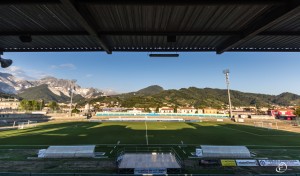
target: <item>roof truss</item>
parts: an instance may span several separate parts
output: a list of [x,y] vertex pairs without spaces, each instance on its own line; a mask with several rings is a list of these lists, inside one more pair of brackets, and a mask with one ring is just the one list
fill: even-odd
[[298,3],[292,3],[287,5],[283,7],[278,7],[273,10],[272,10],[266,15],[257,19],[252,22],[246,27],[244,31],[241,32],[238,36],[234,36],[223,43],[217,48],[217,54],[220,54],[231,49],[236,47],[252,38],[280,22],[286,19],[294,16],[298,14],[299,14],[300,9],[299,5],[299,1]]
[[[300,51],[300,47],[296,41],[295,47],[289,45],[288,47],[264,46],[258,47],[252,46],[243,48],[244,44],[256,37],[273,37],[284,36],[289,37],[291,36],[300,37],[300,30],[268,30],[278,24],[294,18],[300,15],[300,4],[299,0],[246,0],[244,1],[238,0],[150,0],[11,0],[7,1],[0,1],[0,6],[45,5],[57,5],[63,8],[69,16],[81,26],[82,30],[6,30],[0,29],[0,37],[11,37],[14,43],[16,38],[24,35],[28,36],[37,37],[42,36],[47,38],[65,36],[71,37],[76,36],[87,36],[93,39],[97,43],[84,47],[74,47],[70,46],[64,47],[60,46],[46,47],[32,47],[28,44],[23,47],[5,47],[1,46],[0,51],[93,51],[105,51],[110,54],[114,51],[215,51],[219,54],[230,51]],[[105,6],[123,6],[127,8],[139,6],[180,6],[178,7],[195,6],[219,7],[228,6],[237,7],[251,6],[268,7],[266,12],[261,16],[257,16],[239,30],[173,30],[143,30],[139,29],[109,30],[102,29],[95,21],[97,20],[93,13],[91,13],[87,7],[92,5]],[[175,41],[169,46],[162,46],[153,39],[154,41],[152,46],[130,46],[122,47],[111,44],[119,39],[116,37],[129,37],[127,45],[131,45],[134,37],[142,37],[140,36],[155,37],[160,36],[164,40],[169,36],[175,37]],[[181,37],[188,37],[192,36],[199,37],[226,37],[215,45],[207,47],[202,46],[190,47],[176,46],[176,36]],[[195,42],[191,39],[191,43]]]

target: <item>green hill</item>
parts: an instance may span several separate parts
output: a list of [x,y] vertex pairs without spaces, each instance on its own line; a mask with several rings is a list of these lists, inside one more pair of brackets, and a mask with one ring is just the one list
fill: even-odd
[[10,98],[23,99],[18,96],[14,94],[9,94],[1,92],[0,92],[0,98],[5,98],[5,99]]
[[139,95],[152,95],[157,94],[165,90],[160,86],[156,85],[152,85],[152,86],[147,87],[136,92],[135,93]]
[[[114,102],[118,102],[124,107],[138,107],[145,108],[163,106],[167,105],[170,106],[183,106],[206,107],[211,107],[220,108],[228,104],[227,90],[220,89],[206,88],[201,89],[194,87],[184,88],[177,90],[164,90],[159,86],[151,86],[146,88],[139,91],[107,97],[101,97],[101,99],[95,99],[90,101],[93,102],[99,101],[108,103],[112,101]],[[232,90],[231,93],[231,98],[233,106],[248,106],[267,107],[273,105],[273,104],[287,106],[297,104],[299,105],[300,101],[300,96],[295,94],[289,93],[283,93],[277,96],[273,95],[262,94],[252,93],[246,93],[238,91]]]

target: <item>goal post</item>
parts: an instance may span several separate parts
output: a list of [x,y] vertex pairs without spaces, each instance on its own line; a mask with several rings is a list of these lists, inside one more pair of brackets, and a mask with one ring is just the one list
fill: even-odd
[[278,130],[279,129],[278,126],[277,122],[254,122],[254,126],[257,127],[271,129],[277,129]]
[[254,122],[254,126],[256,127],[260,127],[263,128],[263,122]]
[[18,122],[18,129],[24,129],[25,123],[28,123],[26,122]]
[[265,124],[265,128],[269,129],[273,129],[273,124],[271,123],[265,123],[264,126]]
[[28,120],[28,126],[31,127],[36,127],[37,125],[37,121],[32,121]]
[[32,121],[28,120],[27,122],[18,122],[18,129],[22,129],[32,127],[36,127],[37,125],[37,121]]

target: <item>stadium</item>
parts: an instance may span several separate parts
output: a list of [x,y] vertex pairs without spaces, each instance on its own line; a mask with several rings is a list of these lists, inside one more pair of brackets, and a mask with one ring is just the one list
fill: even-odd
[[[229,70],[223,70],[226,76],[230,109],[228,114],[171,114],[147,113],[133,114],[120,112],[116,113],[99,112],[89,118],[81,116],[72,117],[67,114],[30,114],[0,117],[6,125],[0,129],[0,176],[16,176],[63,175],[67,176],[110,175],[180,175],[195,174],[246,175],[283,174],[297,175],[300,171],[300,131],[298,126],[291,122],[277,119],[240,119],[232,117],[228,78]],[[102,52],[109,54],[116,52],[151,52],[148,57],[179,57],[178,52],[215,52],[219,54],[226,52],[300,52],[299,28],[300,2],[293,0],[286,1],[276,0],[248,0],[244,1],[228,0],[189,0],[185,1],[173,0],[143,0],[139,1],[97,0],[12,0],[7,2],[1,1],[0,24],[0,54],[7,52]],[[12,60],[0,58],[1,68],[7,68],[12,64]],[[72,116],[72,97],[69,110]]]
[[[263,167],[258,164],[263,161],[267,162],[272,160],[293,161],[290,172],[294,172],[298,170],[299,140],[300,135],[297,131],[297,128],[278,120],[265,122],[266,124],[278,121],[278,129],[254,125],[254,120],[248,120],[244,123],[236,123],[227,118],[221,120],[217,117],[202,118],[197,120],[172,121],[161,119],[138,121],[127,121],[125,116],[122,121],[108,120],[103,118],[95,117],[88,119],[77,117],[77,120],[52,120],[48,122],[38,122],[33,126],[28,124],[19,129],[16,125],[15,129],[2,131],[0,136],[1,154],[4,159],[2,169],[11,172],[29,170],[56,173],[75,173],[79,172],[98,173],[140,174],[166,174],[197,173],[201,172],[208,173],[228,174],[239,173],[274,173],[274,167]],[[237,167],[238,161],[256,162],[245,167]],[[224,161],[229,162],[234,161],[234,166],[225,166]],[[14,164],[16,160],[24,163],[22,167]],[[200,157],[196,154],[200,148],[204,156]],[[84,161],[84,165],[75,167],[76,163]],[[35,169],[29,163],[34,163]],[[220,147],[217,149],[208,147]],[[60,165],[65,166],[63,170]],[[52,168],[47,166],[51,164]]]

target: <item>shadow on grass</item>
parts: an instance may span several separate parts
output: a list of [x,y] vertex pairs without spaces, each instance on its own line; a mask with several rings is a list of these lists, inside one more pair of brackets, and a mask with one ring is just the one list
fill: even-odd
[[[116,144],[118,140],[123,144],[146,144],[146,132],[144,122],[117,122],[111,123],[83,122],[65,122],[67,123],[44,124],[31,129],[5,131],[0,133],[0,145],[72,145],[95,144]],[[275,130],[260,129],[256,127],[226,123],[188,123],[178,122],[160,123],[166,126],[166,129],[159,128],[160,122],[156,122],[151,125],[156,124],[158,129],[152,130],[147,130],[147,137],[150,144],[181,144],[181,140],[184,144],[205,145],[231,145],[262,146],[300,146],[300,134],[290,132]],[[168,125],[173,128],[167,129]],[[179,129],[172,129],[176,127]]]

